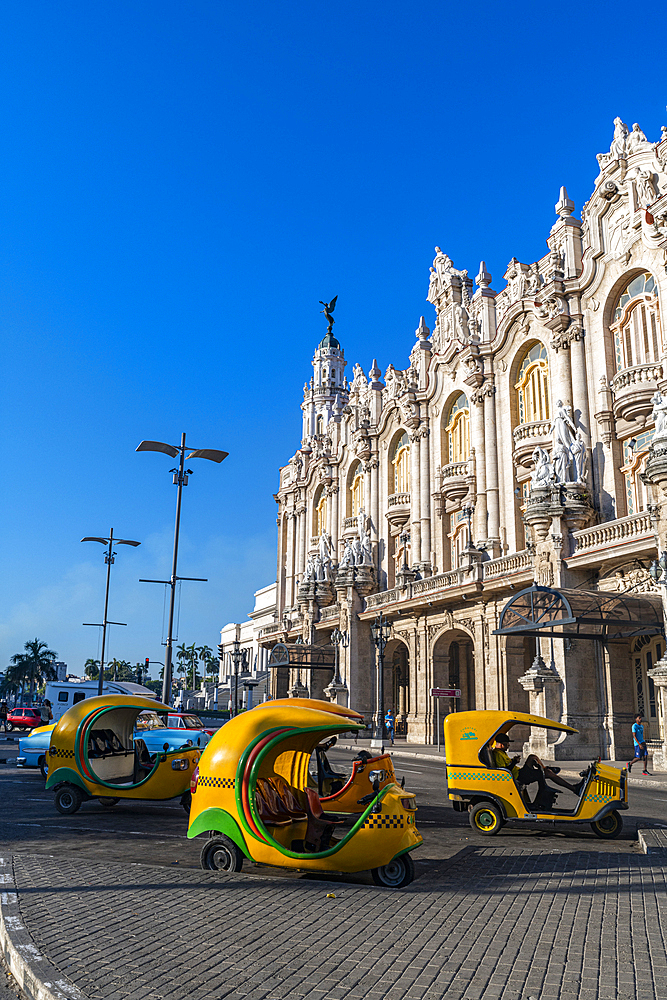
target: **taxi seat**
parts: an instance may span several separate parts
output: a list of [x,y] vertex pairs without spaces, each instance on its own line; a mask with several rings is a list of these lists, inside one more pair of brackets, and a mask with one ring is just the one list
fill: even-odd
[[154,766],[157,754],[151,755],[144,740],[140,738],[134,738],[135,755],[134,776],[134,783],[141,781],[151,772]]
[[258,778],[256,784],[255,800],[261,821],[268,826],[289,826],[292,822],[292,818],[287,808],[282,801],[276,790],[267,779]]
[[494,759],[490,743],[488,743],[480,750],[480,759],[488,769],[498,769]]

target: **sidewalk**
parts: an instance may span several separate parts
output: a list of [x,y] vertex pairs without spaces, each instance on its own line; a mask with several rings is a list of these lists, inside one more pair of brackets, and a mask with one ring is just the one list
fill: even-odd
[[663,1000],[667,997],[667,945],[661,929],[667,925],[666,868],[638,852],[563,851],[562,846],[541,852],[482,845],[467,848],[446,861],[418,865],[418,879],[406,889],[395,891],[335,880],[267,878],[135,865],[124,866],[19,854],[1,865],[3,923],[0,932],[10,967],[29,997],[44,1000],[372,1000]]
[[[443,744],[438,749],[435,745],[409,744],[399,738],[392,747],[388,739],[384,744],[385,752],[398,759],[411,759],[429,761],[434,764],[441,763],[444,769],[445,764]],[[629,776],[630,786],[650,787],[667,789],[667,772],[650,773],[650,777],[642,776],[639,764],[634,764],[633,769]],[[579,777],[579,773],[590,765],[591,759],[579,761],[553,761],[554,766],[559,766],[564,777]],[[370,739],[348,740],[342,738],[337,744],[338,749],[355,750],[365,749],[370,752]],[[606,764],[620,769],[627,766],[627,760],[620,761],[602,761]]]

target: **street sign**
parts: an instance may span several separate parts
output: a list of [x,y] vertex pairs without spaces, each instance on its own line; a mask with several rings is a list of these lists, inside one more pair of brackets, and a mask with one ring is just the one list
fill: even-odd
[[457,698],[461,698],[461,690],[452,688],[448,689],[440,688],[432,688],[430,692],[431,696],[437,698],[442,697]]

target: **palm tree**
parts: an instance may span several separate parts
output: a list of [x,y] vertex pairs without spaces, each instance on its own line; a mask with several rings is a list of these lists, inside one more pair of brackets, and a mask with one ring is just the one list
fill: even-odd
[[198,658],[204,666],[204,673],[206,677],[211,659],[212,652],[211,648],[206,645],[198,647],[196,651]]
[[29,679],[30,684],[29,695],[29,704],[32,704],[36,684],[40,684],[45,680],[55,680],[57,676],[57,671],[53,664],[57,656],[56,652],[48,649],[47,644],[36,638],[25,643],[25,653],[14,654],[11,659],[12,664],[19,666],[24,670],[25,679]]
[[194,641],[191,646],[187,647],[187,651],[192,671],[192,691],[196,690],[197,673],[196,668],[198,655]]
[[90,658],[86,660],[84,667],[84,672],[87,677],[92,680],[98,679],[99,675],[100,661]]
[[186,673],[187,669],[185,664],[189,660],[190,656],[188,649],[183,642],[177,649],[176,656],[179,662],[178,664],[177,671],[180,675]]

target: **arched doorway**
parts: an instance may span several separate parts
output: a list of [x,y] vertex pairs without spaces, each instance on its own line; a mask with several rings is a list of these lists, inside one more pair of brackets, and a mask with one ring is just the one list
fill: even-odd
[[384,674],[385,712],[389,707],[394,712],[396,736],[406,736],[408,729],[408,716],[410,708],[409,661],[409,651],[407,645],[399,639],[392,639],[387,644],[384,656]]
[[[470,636],[461,630],[454,629],[447,631],[438,637],[433,648],[432,657],[432,687],[460,689],[462,695],[457,699],[440,698],[440,719],[454,711],[470,711],[476,708],[475,688],[474,653],[473,642]],[[434,706],[432,716],[436,715]]]

